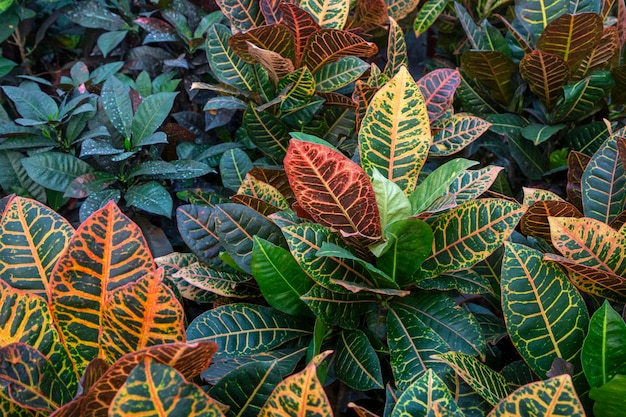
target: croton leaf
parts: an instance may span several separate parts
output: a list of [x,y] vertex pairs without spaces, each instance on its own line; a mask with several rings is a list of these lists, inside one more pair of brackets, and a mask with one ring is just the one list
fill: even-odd
[[338,90],[355,81],[369,68],[368,64],[359,58],[351,56],[346,56],[334,62],[327,64],[318,72],[314,75],[315,83],[315,90],[318,92],[332,92]]
[[217,343],[219,350],[217,356],[221,358],[243,356],[272,350],[287,341],[311,334],[310,325],[304,321],[265,306],[240,303],[221,306],[205,312],[194,319],[187,328],[187,340],[192,341],[211,341]]
[[337,377],[347,385],[353,389],[364,391],[372,389],[383,389],[383,381],[380,361],[366,334],[360,330],[343,330],[338,337],[335,357],[334,360],[334,369]]
[[183,239],[195,255],[207,263],[218,254],[221,246],[217,235],[215,231],[215,209],[211,207],[192,204],[190,205],[184,205],[177,208],[177,223],[178,229]]
[[540,252],[520,244],[506,242],[501,278],[502,292],[502,306],[509,335],[517,350],[537,375],[547,375],[555,358],[561,358],[573,364],[575,375],[582,371],[580,363],[580,351],[589,320],[584,301],[562,270],[553,263],[544,261]]
[[[228,40],[231,34],[228,28],[220,24],[214,24],[209,29],[207,33],[207,58],[213,72],[220,81],[231,86],[244,91],[256,91],[256,82],[252,65],[245,62],[236,54],[228,44]],[[251,1],[250,4],[259,4]],[[234,3],[238,0],[231,0]]]
[[216,233],[222,243],[223,246],[233,258],[237,265],[247,273],[251,273],[250,262],[252,254],[253,238],[256,235],[278,245],[284,244],[284,240],[279,228],[260,214],[246,206],[232,203],[220,204],[215,207],[215,215]]
[[548,219],[550,217],[568,217],[579,218],[584,216],[573,204],[563,201],[553,200],[535,201],[527,210],[522,217],[520,224],[522,233],[526,235],[531,235],[545,240],[550,242],[552,236]]
[[37,121],[45,122],[56,119],[58,116],[59,109],[53,97],[41,91],[4,85],[2,89],[6,95],[14,104],[17,111],[22,118]]
[[288,178],[284,170],[276,167],[272,168],[266,167],[263,168],[255,167],[248,172],[251,176],[272,186],[280,192],[287,200],[290,204],[296,201],[293,192],[290,186]]
[[[115,417],[121,417],[139,413],[150,413],[154,415],[165,416],[193,415],[198,416],[213,416],[217,417],[224,416],[220,407],[201,387],[187,381],[177,370],[154,359],[147,356],[130,372],[127,378],[114,397],[108,412],[108,416]],[[177,401],[171,401],[174,397]]]
[[387,53],[387,62],[385,66],[384,73],[388,75],[391,79],[403,66],[408,66],[408,57],[405,36],[400,26],[393,17],[389,16],[389,29]]
[[237,195],[245,195],[258,198],[282,210],[286,210],[290,208],[290,205],[285,196],[276,188],[267,182],[258,179],[252,174],[248,172],[243,182],[237,191]]
[[260,9],[259,2],[251,0],[217,0],[217,4],[228,19],[233,27],[239,31],[244,31],[253,28],[262,24],[264,19]]
[[456,90],[460,84],[461,78],[459,71],[455,69],[447,68],[441,68],[428,73],[416,82],[424,98],[428,113],[429,118],[431,122],[437,119],[446,113],[451,108]]
[[538,410],[545,410],[545,412],[554,417],[584,417],[585,413],[572,382],[571,376],[565,374],[544,381],[534,382],[523,386],[519,388],[498,404],[488,415],[488,417],[501,417],[514,415],[517,416],[537,414]]
[[591,158],[588,156],[582,153],[574,151],[570,151],[568,155],[568,164],[567,183],[566,190],[568,198],[577,208],[582,208],[583,204],[582,197],[582,190],[581,181],[583,173],[587,166]]
[[295,61],[295,51],[294,38],[292,33],[286,26],[279,24],[274,25],[266,25],[253,28],[244,32],[235,33],[229,38],[228,43],[234,52],[249,63],[253,64],[257,62],[249,53],[248,42],[259,48],[275,52],[288,59]]
[[527,81],[532,92],[537,95],[548,111],[552,109],[558,100],[563,94],[562,88],[568,79],[569,75],[569,70],[566,61],[560,56],[556,54],[539,50],[535,50],[530,53],[525,55],[520,62],[520,72],[523,78]]
[[606,299],[603,304],[593,315],[590,321],[588,333],[584,341],[581,354],[583,369],[588,382],[591,387],[601,387],[618,374],[626,375],[626,324],[623,319],[613,308]]
[[292,111],[300,108],[309,103],[315,91],[315,81],[311,72],[305,67],[297,70],[289,74],[279,81],[277,86],[277,90],[281,91],[280,101],[280,109],[284,112]]
[[78,177],[87,173],[94,171],[94,168],[84,161],[68,153],[63,153],[50,151],[40,153],[21,159],[22,165],[32,180],[48,189],[61,192],[65,192],[72,182]]
[[551,21],[564,14],[569,12],[570,0],[517,0],[515,3],[515,13],[517,18],[521,24],[532,37],[536,38]]
[[0,279],[17,289],[27,290],[47,298],[49,297],[49,277],[55,264],[67,246],[74,230],[67,220],[46,206],[34,200],[20,197],[13,197],[8,199],[0,221]]
[[332,407],[320,381],[317,375],[317,369],[325,359],[330,355],[331,351],[326,351],[314,357],[304,370],[296,374],[289,376],[276,386],[268,398],[265,404],[259,413],[259,417],[268,417],[284,415],[306,415],[324,417],[332,417]]
[[289,251],[255,235],[251,261],[251,271],[266,301],[276,309],[295,316],[310,314],[310,310],[300,298],[313,286],[313,282],[300,267]]
[[434,277],[443,272],[470,268],[476,263],[484,259],[497,249],[512,233],[524,211],[523,207],[513,202],[497,199],[481,199],[465,203],[437,218],[431,225],[434,236],[432,253],[421,266],[424,277]]
[[50,278],[51,292],[51,311],[67,344],[77,368],[82,371],[91,359],[104,355],[103,346],[100,339],[105,328],[101,318],[109,295],[115,290],[138,280],[155,269],[154,262],[140,228],[121,212],[115,203],[109,202],[106,206],[96,212],[80,225],[70,240],[66,250],[57,261]]
[[329,325],[338,326],[345,329],[353,329],[357,328],[361,316],[374,306],[378,300],[374,294],[365,292],[361,292],[356,294],[334,292],[325,288],[320,285],[314,285],[308,292],[300,297],[303,302],[313,311],[315,315]]
[[467,51],[462,55],[461,60],[462,67],[470,77],[475,78],[487,88],[495,100],[502,105],[508,105],[513,98],[515,89],[512,83],[513,74],[517,73],[517,67],[502,51]]
[[401,20],[413,11],[414,11],[420,0],[385,0],[388,8],[389,15],[397,21]]
[[433,132],[433,137],[429,152],[430,156],[448,156],[458,152],[466,147],[481,136],[484,132],[488,130],[491,124],[482,118],[464,113],[457,113],[448,118],[442,118],[430,125]]
[[575,121],[591,113],[598,105],[603,103],[614,84],[614,82],[609,72],[605,71],[596,71],[581,80],[564,86],[564,95],[557,103],[554,112],[554,121]]
[[322,28],[337,29],[343,29],[346,23],[350,7],[350,2],[345,0],[300,0],[299,6],[313,16],[317,22]]
[[211,397],[223,404],[230,407],[226,415],[235,415],[243,417],[256,417],[274,388],[282,381],[282,376],[278,361],[269,361],[253,362],[245,364],[224,375],[209,391]]
[[375,167],[381,174],[400,186],[407,196],[413,192],[417,183],[419,173],[427,156],[431,141],[430,128],[426,106],[421,92],[406,68],[402,67],[391,81],[376,93],[368,107],[359,134],[359,149],[363,168],[371,174]]
[[35,348],[24,343],[11,343],[0,348],[0,377],[1,387],[0,392],[7,398],[25,408],[40,411],[53,411],[70,400],[72,396],[65,382],[57,374],[54,366],[50,360]]
[[475,170],[467,170],[456,178],[452,183],[446,193],[453,195],[457,204],[461,204],[471,200],[474,200],[488,190],[494,182],[498,174],[502,171],[503,167],[493,166],[489,166]]
[[586,167],[581,179],[583,206],[585,216],[595,219],[608,224],[626,208],[626,171],[619,158],[617,144],[617,134],[610,136],[593,156]]
[[102,84],[101,97],[102,105],[105,113],[117,131],[129,140],[131,136],[131,126],[133,115],[132,104],[129,94],[129,90],[116,76],[111,76]]
[[299,204],[318,222],[339,231],[346,236],[358,234],[373,240],[379,239],[382,233],[379,214],[375,196],[370,180],[366,174],[358,165],[339,153],[324,145],[292,139],[284,163],[290,183]]
[[614,26],[608,26],[603,29],[602,37],[593,51],[584,58],[575,75],[575,79],[579,79],[588,75],[593,71],[597,69],[606,70],[615,56],[619,49],[619,38],[618,29]]
[[275,161],[281,162],[286,154],[289,141],[289,127],[279,119],[267,111],[259,111],[252,106],[249,106],[244,113],[243,120],[243,125],[248,136],[254,144],[270,158]]
[[437,375],[431,368],[428,371],[409,386],[406,389],[398,399],[389,417],[394,417],[426,415],[438,416],[459,417],[465,416],[459,408],[447,386]]
[[446,7],[450,0],[427,0],[420,8],[416,16],[413,24],[413,28],[416,38],[427,31],[435,22]]
[[450,352],[437,355],[437,358],[448,364],[455,372],[492,405],[496,405],[509,394],[509,389],[503,376],[477,360],[476,358],[460,352]]
[[193,253],[189,253],[171,252],[171,253],[155,259],[156,264],[164,269],[164,277],[173,284],[180,295],[184,298],[195,301],[199,303],[206,303],[212,301],[217,297],[214,294],[192,285],[187,282],[176,273],[182,269],[193,264],[200,262],[200,258]]
[[256,295],[256,291],[244,284],[251,279],[248,275],[222,271],[217,270],[203,263],[195,263],[181,269],[174,275],[178,278],[180,278],[192,286],[215,294],[223,297],[242,298]]
[[602,18],[599,14],[593,13],[584,13],[574,14],[564,13],[549,23],[542,32],[536,43],[536,48],[545,52],[553,53],[559,55],[568,65],[572,73],[575,73],[583,59],[589,55],[600,42],[603,32],[603,25]]
[[195,378],[208,367],[217,349],[216,343],[208,342],[197,342],[192,344],[184,343],[174,343],[149,347],[125,355],[109,367],[104,373],[86,392],[55,412],[55,417],[70,417],[78,415],[82,417],[96,417],[106,415],[112,402],[118,391],[125,383],[129,375],[137,365],[143,362],[145,358],[150,358],[175,369],[187,380]]
[[593,409],[596,416],[605,416],[616,417],[621,415],[626,405],[623,394],[626,389],[626,376],[618,374],[603,386],[599,387],[594,387],[590,390],[589,395],[590,398],[595,401]]
[[309,38],[312,34],[320,30],[321,26],[316,21],[309,13],[295,4],[286,2],[282,2],[277,6],[282,15],[282,23],[286,25],[292,32],[295,38],[294,45],[295,45],[296,67],[300,67],[303,54]]
[[302,55],[301,66],[307,66],[313,75],[320,70],[325,64],[335,61],[344,56],[357,56],[370,57],[377,53],[378,49],[376,44],[366,41],[359,36],[349,31],[333,29],[321,29],[311,34],[308,38],[307,43]]
[[248,155],[242,150],[238,148],[230,149],[223,153],[220,159],[219,166],[223,185],[231,190],[236,191],[241,185],[248,171],[252,170],[253,164]]
[[[276,83],[285,76],[294,71],[295,68],[292,60],[285,58],[276,52],[260,48],[249,42],[246,43],[247,48],[247,52],[252,59],[263,67],[267,71],[270,78]],[[242,110],[247,107],[244,103]],[[207,110],[206,105],[204,110]]]

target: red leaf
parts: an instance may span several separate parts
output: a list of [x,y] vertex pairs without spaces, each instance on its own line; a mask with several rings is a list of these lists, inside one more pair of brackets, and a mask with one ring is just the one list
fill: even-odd
[[417,83],[424,97],[430,121],[435,120],[442,116],[451,106],[453,101],[455,92],[460,83],[460,74],[458,70],[449,68],[443,68],[432,71],[421,78]]

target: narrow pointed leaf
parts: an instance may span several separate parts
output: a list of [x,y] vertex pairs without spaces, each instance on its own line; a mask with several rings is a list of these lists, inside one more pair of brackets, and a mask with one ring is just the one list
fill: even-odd
[[610,68],[611,63],[619,49],[619,37],[617,28],[614,26],[608,26],[603,29],[602,37],[593,51],[584,58],[578,70],[575,74],[576,78],[582,78],[588,75],[593,71],[597,69],[602,70],[606,70]]
[[391,78],[395,76],[402,66],[408,66],[408,57],[405,36],[401,28],[394,18],[390,16],[389,19],[389,29],[387,53],[387,62],[385,66],[384,73]]
[[575,375],[582,371],[580,364],[580,349],[585,335],[589,320],[586,308],[581,296],[569,281],[563,271],[554,264],[543,260],[540,252],[522,245],[506,242],[502,273],[502,304],[507,328],[512,341],[523,358],[538,375],[545,375],[550,369],[554,358],[561,358],[573,364]]
[[307,366],[304,370],[287,378],[278,384],[259,413],[259,417],[266,417],[290,415],[296,415],[326,417],[332,417],[332,407],[320,381],[317,376],[317,368],[321,363],[330,353],[330,350],[315,357]]
[[2,89],[7,97],[13,102],[17,111],[22,118],[40,121],[44,121],[53,120],[57,118],[59,110],[57,105],[52,96],[40,91],[4,85]]
[[419,0],[385,0],[388,8],[389,16],[393,17],[397,21],[399,21],[405,17],[413,11],[419,3]]
[[407,196],[413,192],[417,183],[418,175],[426,159],[431,141],[430,128],[426,106],[421,92],[406,68],[401,68],[393,79],[377,92],[369,105],[359,133],[359,149],[363,168],[371,174],[375,168],[385,177],[399,185]]
[[216,343],[219,348],[217,356],[221,358],[234,357],[269,351],[290,340],[311,334],[310,326],[306,323],[291,316],[268,307],[248,304],[228,304],[205,312],[192,321],[187,329],[187,340],[192,341],[211,341]]
[[418,416],[418,415],[429,416],[437,416],[460,417],[464,416],[463,412],[460,410],[451,393],[445,384],[432,369],[427,372],[408,387],[398,399],[389,417]]
[[509,394],[509,389],[503,376],[477,360],[476,358],[459,352],[450,352],[443,354],[437,355],[438,358],[446,363],[467,383],[492,405],[496,405]]
[[44,205],[33,200],[20,197],[14,197],[9,200],[0,221],[0,279],[17,289],[31,291],[46,298],[50,297],[49,277],[55,264],[68,244],[73,232],[72,226],[62,217]]
[[278,245],[284,244],[284,240],[279,228],[260,214],[256,212],[248,207],[238,204],[229,203],[227,204],[221,204],[215,207],[215,213],[216,233],[225,248],[240,268],[249,273],[251,272],[250,266],[250,262],[252,254],[253,238],[256,235]]
[[320,26],[323,28],[336,29],[343,29],[347,19],[350,7],[349,1],[345,0],[302,0],[299,4],[300,7],[312,15]]
[[314,74],[320,70],[325,64],[335,61],[342,57],[348,56],[367,57],[373,56],[378,50],[377,46],[373,43],[368,42],[359,36],[348,31],[332,29],[322,29],[315,32],[308,37],[307,43],[303,53],[301,62],[302,66],[307,66],[310,71]]
[[446,194],[452,194],[459,205],[466,202],[477,198],[489,189],[502,169],[502,167],[494,166],[487,166],[487,167],[475,170],[468,170],[455,179],[455,180],[450,186]]
[[546,106],[547,110],[551,110],[563,93],[562,89],[569,77],[569,70],[566,62],[563,58],[556,54],[540,50],[536,50],[528,54],[524,55],[520,63],[520,72],[523,78],[527,81],[532,92],[539,97],[542,103]]
[[181,297],[201,303],[206,303],[212,301],[217,297],[214,294],[192,285],[187,282],[176,273],[193,264],[200,262],[200,258],[192,253],[187,253],[173,252],[155,259],[157,266],[164,268],[164,277],[175,286]]
[[179,93],[173,93],[161,92],[150,96],[143,99],[136,112],[133,118],[131,126],[132,138],[132,142],[134,146],[139,146],[141,141],[154,133],[161,125],[171,111],[175,97]]
[[111,76],[104,83],[102,87],[101,96],[102,106],[107,116],[117,131],[125,137],[129,139],[131,136],[131,126],[133,114],[131,101],[127,87],[119,80],[115,76]]
[[416,37],[418,37],[425,32],[434,24],[436,20],[443,11],[449,2],[449,0],[427,0],[420,8],[415,18],[413,28]]
[[436,219],[431,225],[434,236],[432,255],[426,259],[422,266],[423,274],[427,277],[434,277],[443,272],[469,268],[492,253],[510,236],[524,212],[524,208],[518,204],[504,200],[488,199],[467,202]]
[[230,36],[230,31],[224,26],[220,24],[215,24],[208,29],[207,36],[207,55],[209,64],[214,74],[221,82],[244,91],[256,91],[256,83],[252,66],[241,59],[232,49],[228,44],[228,40]]
[[284,112],[290,112],[301,108],[309,104],[315,92],[315,81],[310,71],[305,67],[297,70],[289,74],[279,81],[277,86],[277,90],[281,91],[280,102],[280,109]]
[[585,376],[591,387],[601,387],[618,374],[626,375],[626,324],[623,319],[606,300],[601,307],[593,314],[589,326],[589,332],[584,341],[581,354]]
[[244,113],[243,120],[244,127],[247,134],[255,145],[269,157],[277,162],[281,162],[286,154],[289,143],[289,129],[287,125],[267,111],[258,111],[253,106],[249,106]]
[[299,204],[320,223],[348,235],[360,234],[367,238],[378,239],[382,233],[379,214],[374,192],[369,178],[359,166],[341,154],[325,146],[292,139],[284,162],[289,181]]
[[337,343],[336,354],[334,361],[334,367],[337,377],[351,388],[361,391],[373,389],[383,389],[383,381],[380,361],[375,352],[366,335],[361,330],[345,330],[340,333]]
[[497,405],[488,415],[488,417],[494,417],[532,415],[539,413],[556,417],[584,417],[585,413],[574,387],[570,375],[562,375],[557,377],[542,381],[531,383],[523,386],[519,388]]
[[282,15],[283,22],[291,31],[293,33],[294,39],[296,62],[295,63],[296,67],[300,67],[303,54],[309,38],[312,34],[320,30],[321,26],[316,21],[309,13],[295,4],[286,2],[282,2],[277,6]]

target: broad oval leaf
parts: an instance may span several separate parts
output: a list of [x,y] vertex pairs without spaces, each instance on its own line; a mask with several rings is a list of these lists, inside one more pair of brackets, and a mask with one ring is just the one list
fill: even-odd
[[336,351],[334,359],[334,369],[338,378],[352,388],[360,391],[364,391],[372,389],[384,389],[380,361],[375,351],[366,335],[362,331],[358,330],[343,330],[338,337]]
[[55,191],[64,192],[76,178],[87,173],[94,171],[94,168],[86,162],[68,153],[52,152],[43,152],[21,159],[22,164],[31,179],[44,187]]
[[219,349],[216,357],[223,358],[242,356],[269,351],[292,339],[312,335],[311,326],[303,321],[268,307],[249,304],[229,304],[212,309],[196,317],[187,328],[187,340],[192,341],[211,341],[216,343]]
[[481,199],[465,203],[437,218],[431,225],[434,237],[432,255],[421,265],[423,277],[434,277],[443,272],[466,269],[489,256],[510,236],[524,212],[524,208],[518,204],[509,201],[496,199]]
[[303,52],[301,63],[302,66],[307,66],[311,73],[315,74],[326,64],[337,60],[342,57],[349,56],[355,56],[370,57],[377,53],[378,49],[376,44],[366,41],[359,36],[351,32],[345,30],[329,29],[322,29],[313,33],[308,37],[306,46]]
[[338,90],[355,81],[369,68],[369,64],[359,58],[352,56],[346,56],[337,61],[327,64],[318,72],[314,75],[315,83],[315,90],[319,92],[332,92]]
[[[220,407],[202,388],[195,384],[188,382],[177,370],[150,357],[144,357],[142,361],[131,371],[123,385],[119,389],[112,402],[107,415],[113,417],[122,417],[142,413],[149,413],[153,415],[174,417],[184,415],[190,415],[208,417],[224,417]],[[176,401],[170,400],[176,397]]]
[[389,417],[418,416],[431,416],[462,417],[464,414],[455,401],[445,383],[432,370],[428,370],[427,372],[408,387],[406,389],[398,399]]
[[513,343],[523,358],[538,375],[544,375],[550,371],[554,358],[561,358],[573,364],[575,375],[582,371],[580,363],[580,351],[589,320],[584,301],[562,270],[552,263],[543,260],[540,252],[520,244],[506,242],[501,278],[502,292],[502,305],[507,329]]
[[498,404],[488,415],[488,417],[495,417],[533,415],[537,415],[538,411],[542,415],[549,415],[555,417],[583,417],[586,415],[575,389],[570,376],[566,374],[543,381],[535,382],[523,386],[519,388]]
[[449,156],[462,150],[477,139],[488,130],[491,124],[482,118],[463,113],[457,113],[448,118],[443,118],[438,120],[430,126],[433,132],[433,137],[429,152],[430,156]]
[[462,67],[470,77],[474,78],[481,82],[489,91],[492,97],[500,104],[505,106],[508,105],[513,98],[515,89],[512,82],[513,74],[517,73],[517,67],[502,51],[467,51],[462,55],[461,60]]
[[549,23],[558,17],[569,11],[569,6],[570,0],[517,0],[515,3],[515,10],[516,18],[532,37],[537,38]]
[[339,153],[323,145],[292,139],[284,162],[289,181],[299,204],[303,208],[318,222],[339,231],[346,236],[361,235],[367,239],[378,240],[382,233],[379,214],[374,191],[367,175],[358,165]]
[[231,23],[232,27],[238,31],[244,31],[260,25],[262,24],[264,19],[260,7],[259,2],[252,0],[217,0],[216,2],[221,10]]
[[325,288],[320,285],[314,285],[308,292],[300,297],[303,302],[307,305],[314,314],[326,324],[334,326],[338,326],[344,329],[356,329],[363,314],[374,307],[378,300],[374,294],[365,292],[355,294],[334,292]]
[[128,205],[155,214],[170,218],[172,214],[173,204],[172,198],[168,190],[157,181],[150,181],[148,182],[130,186],[124,196]]
[[251,273],[250,263],[252,255],[253,243],[253,238],[255,235],[265,239],[277,245],[284,244],[284,239],[279,228],[259,213],[244,205],[231,203],[217,205],[215,208],[215,230],[224,248],[230,254],[237,265],[247,273]]
[[551,240],[552,235],[549,221],[549,217],[567,217],[578,218],[583,217],[582,213],[573,205],[565,201],[553,200],[542,200],[532,203],[522,217],[520,224],[522,233],[526,235],[530,235],[541,238],[547,241]]
[[343,29],[346,23],[350,7],[350,0],[300,0],[299,6],[313,16],[317,22],[322,28],[337,29]]
[[314,357],[304,370],[285,379],[279,384],[275,388],[259,413],[259,417],[269,417],[285,415],[296,415],[326,417],[333,417],[331,404],[317,375],[317,369],[325,358],[332,352],[326,351]]
[[554,121],[558,122],[563,121],[575,121],[592,113],[596,107],[604,103],[609,92],[615,83],[609,72],[605,71],[596,71],[579,81],[565,85],[563,97],[558,101],[554,110]]
[[600,387],[607,383],[617,374],[626,374],[626,324],[623,319],[613,308],[607,300],[594,314],[590,321],[588,333],[584,341],[581,352],[582,366],[587,380],[591,387]]
[[222,154],[219,164],[220,166],[220,173],[224,186],[234,191],[238,190],[245,178],[247,173],[253,168],[253,164],[248,155],[242,150],[238,148],[228,150]]
[[103,84],[101,92],[101,98],[102,106],[107,116],[117,131],[127,139],[131,138],[131,127],[133,115],[133,110],[128,88],[115,76],[110,76]]
[[6,95],[13,103],[17,111],[22,118],[45,122],[56,119],[58,115],[59,109],[56,103],[52,97],[45,93],[40,91],[11,86],[3,86],[2,89]]
[[171,112],[175,97],[178,93],[161,92],[149,96],[143,99],[132,119],[131,129],[132,133],[132,142],[134,146],[139,146],[143,139],[147,138],[155,132],[161,125]]
[[407,70],[404,66],[388,83],[375,94],[368,107],[359,132],[359,149],[362,165],[366,172],[371,174],[375,168],[385,177],[399,185],[407,196],[413,192],[418,180],[418,175],[426,159],[431,142],[430,126],[425,102],[420,90]]
[[230,32],[224,25],[218,24],[214,24],[209,29],[207,33],[207,58],[213,72],[219,81],[244,91],[256,91],[257,86],[252,65],[245,62],[237,55],[234,52],[228,43]]
[[209,263],[211,259],[215,257],[219,253],[220,247],[219,239],[215,231],[215,209],[211,207],[192,204],[190,205],[184,205],[177,208],[177,226],[182,238],[192,251],[196,255],[205,262]]
[[523,78],[527,81],[532,92],[537,95],[548,111],[552,109],[558,100],[563,94],[562,88],[569,77],[569,70],[567,66],[567,62],[557,54],[534,49],[531,53],[524,55],[520,63],[520,72]]
[[49,299],[49,278],[55,264],[67,246],[74,230],[67,220],[46,206],[33,200],[20,197],[9,198],[8,203],[5,207],[0,222],[0,279],[15,288],[29,291]]

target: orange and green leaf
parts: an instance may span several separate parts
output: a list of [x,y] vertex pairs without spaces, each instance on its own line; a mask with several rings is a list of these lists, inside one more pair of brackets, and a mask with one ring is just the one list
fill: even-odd
[[402,67],[391,81],[377,92],[370,103],[362,122],[359,134],[359,149],[363,168],[371,175],[374,169],[378,170],[383,176],[394,182],[409,196],[416,187],[419,173],[426,159],[431,142],[430,125],[425,101],[419,88],[406,68]]
[[531,205],[522,217],[520,224],[522,233],[526,235],[530,235],[541,238],[547,241],[551,241],[551,236],[550,225],[548,219],[550,217],[569,217],[578,218],[583,217],[582,213],[572,204],[564,201],[552,200],[545,200],[541,201],[537,201]]
[[566,61],[557,54],[539,50],[535,50],[523,57],[520,63],[520,72],[523,78],[527,81],[532,92],[537,95],[548,111],[552,109],[558,100],[563,94],[563,88],[569,77],[569,70]]
[[311,34],[308,38],[307,43],[302,56],[301,65],[307,67],[314,74],[320,70],[326,64],[335,61],[344,56],[370,57],[379,52],[376,44],[366,41],[361,37],[349,31],[333,29],[321,29]]

